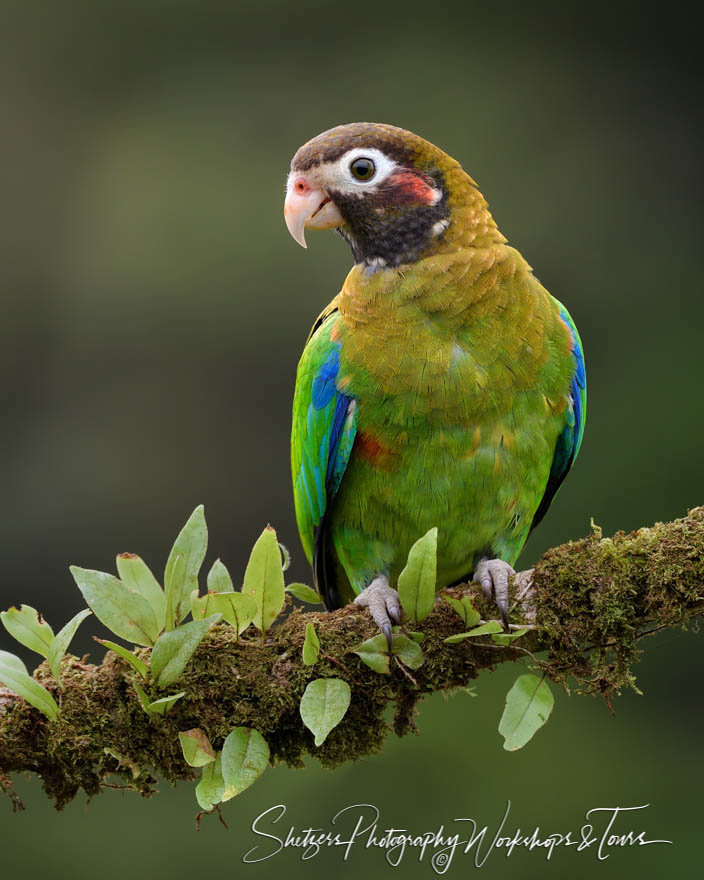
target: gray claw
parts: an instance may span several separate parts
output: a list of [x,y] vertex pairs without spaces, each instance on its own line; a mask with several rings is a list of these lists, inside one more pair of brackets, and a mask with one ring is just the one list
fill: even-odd
[[392,642],[392,621],[401,624],[401,610],[397,591],[390,587],[388,579],[385,575],[379,575],[355,598],[354,602],[362,607],[368,608],[376,624],[385,636],[390,653]]
[[508,578],[516,573],[509,564],[502,560],[483,558],[477,565],[472,579],[480,584],[486,598],[490,600],[493,598],[500,611],[504,626],[508,631],[508,604],[509,600],[508,585]]
[[381,626],[381,630],[385,636],[388,648],[389,654],[391,654],[392,650],[392,629],[391,625],[387,623]]

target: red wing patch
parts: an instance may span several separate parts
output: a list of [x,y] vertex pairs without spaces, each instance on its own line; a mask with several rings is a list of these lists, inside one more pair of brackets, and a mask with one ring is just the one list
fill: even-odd
[[355,438],[354,447],[354,452],[365,460],[382,469],[390,469],[393,465],[396,454],[393,450],[383,446],[376,437],[367,432],[358,432]]

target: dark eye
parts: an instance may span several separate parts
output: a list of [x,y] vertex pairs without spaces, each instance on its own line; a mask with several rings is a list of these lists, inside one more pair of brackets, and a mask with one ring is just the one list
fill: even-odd
[[350,170],[353,176],[360,181],[368,181],[374,176],[376,168],[374,163],[371,159],[363,157],[359,157],[352,162],[350,166]]

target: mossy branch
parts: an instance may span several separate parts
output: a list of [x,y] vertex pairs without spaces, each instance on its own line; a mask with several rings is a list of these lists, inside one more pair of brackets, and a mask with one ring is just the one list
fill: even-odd
[[[62,691],[44,662],[34,675],[52,694],[61,707],[58,720],[52,721],[6,689],[0,687],[0,787],[7,788],[11,771],[30,771],[42,776],[46,792],[62,808],[81,788],[91,796],[101,791],[110,773],[121,775],[128,785],[148,796],[160,776],[171,782],[196,778],[196,771],[184,761],[177,733],[200,727],[218,749],[233,726],[242,725],[261,731],[269,745],[272,760],[299,766],[308,752],[330,767],[378,751],[391,728],[400,736],[414,730],[414,706],[424,694],[465,686],[481,672],[501,662],[527,658],[550,678],[583,692],[602,694],[607,699],[625,685],[635,686],[631,668],[639,652],[642,635],[667,627],[682,627],[704,612],[704,508],[695,508],[683,519],[604,539],[597,528],[591,536],[547,551],[533,569],[530,586],[511,612],[512,623],[522,623],[529,614],[535,628],[511,646],[500,646],[483,637],[448,646],[443,639],[465,629],[459,617],[441,597],[422,624],[424,664],[411,672],[394,656],[390,675],[376,674],[352,651],[377,631],[368,614],[350,605],[334,613],[293,610],[262,639],[258,634],[238,638],[233,628],[219,623],[207,633],[176,686],[186,694],[166,715],[147,716],[131,684],[139,673],[111,651],[98,666],[67,655],[61,667]],[[317,748],[299,713],[300,698],[310,680],[327,676],[345,679],[352,691],[351,705],[342,721]],[[321,645],[316,665],[304,665],[302,655],[307,623],[313,622]],[[472,590],[477,608],[485,619],[495,617],[495,610]],[[384,721],[384,709],[393,702],[396,710],[393,726]],[[151,699],[164,695],[152,685]],[[137,652],[146,661],[149,649]],[[457,597],[463,590],[447,591]]]

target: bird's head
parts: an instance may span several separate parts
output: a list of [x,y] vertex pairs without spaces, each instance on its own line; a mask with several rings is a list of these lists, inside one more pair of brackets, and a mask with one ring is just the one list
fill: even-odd
[[[482,197],[472,180],[455,160],[434,145],[412,133],[390,125],[375,123],[354,123],[336,127],[319,135],[302,146],[292,159],[284,211],[288,229],[295,240],[305,248],[305,230],[337,228],[350,245],[356,262],[372,267],[391,267],[417,260],[452,242],[465,244],[466,214],[470,210],[483,216],[470,224],[474,236],[488,227],[495,228]],[[452,228],[460,218],[462,230]]]

